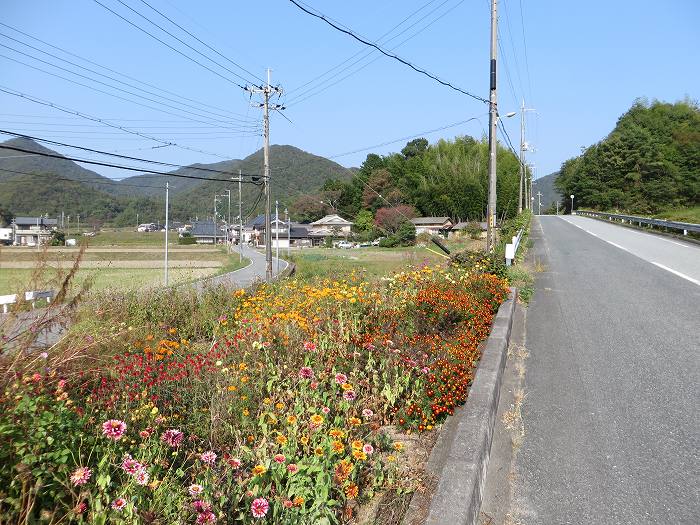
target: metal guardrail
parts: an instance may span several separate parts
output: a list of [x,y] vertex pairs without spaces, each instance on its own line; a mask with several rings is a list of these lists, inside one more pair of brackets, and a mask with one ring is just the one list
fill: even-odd
[[575,215],[587,216],[595,218],[603,218],[612,221],[618,220],[623,223],[628,222],[631,224],[636,223],[640,226],[644,225],[679,230],[683,231],[683,235],[687,235],[689,232],[700,233],[700,224],[682,222],[626,215],[587,211],[583,210],[576,210]]
[[521,228],[516,236],[512,236],[512,243],[507,243],[505,249],[505,253],[506,265],[510,266],[515,258],[518,249],[523,236],[524,231],[525,230]]
[[[40,299],[46,299],[49,304],[55,295],[55,291],[51,290],[46,291],[28,291],[24,293],[24,300],[31,303],[33,309],[35,306],[35,302]],[[8,313],[8,306],[17,303],[18,299],[18,294],[13,294],[9,295],[0,295],[0,305],[2,305],[3,313]]]

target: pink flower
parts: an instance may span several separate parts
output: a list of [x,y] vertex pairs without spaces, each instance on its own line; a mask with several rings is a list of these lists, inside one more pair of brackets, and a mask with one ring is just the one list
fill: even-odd
[[148,483],[150,476],[146,470],[142,469],[136,473],[134,477],[135,477],[136,483],[140,485],[144,485],[148,484]]
[[347,383],[348,378],[347,377],[346,375],[341,373],[337,373],[335,376],[335,382],[338,384],[342,384]]
[[195,524],[199,525],[216,523],[216,517],[213,512],[209,511],[205,511],[198,515]]
[[79,515],[83,513],[87,510],[88,507],[86,502],[82,501],[73,508],[73,510],[74,514]]
[[143,439],[148,439],[150,436],[150,432],[147,430],[143,430],[139,432],[139,436]]
[[374,451],[374,449],[372,445],[368,443],[363,446],[363,452],[368,455],[371,455]]
[[32,376],[32,380],[35,382],[39,382],[41,381],[42,377],[39,373],[34,373]]
[[124,458],[121,466],[124,471],[131,475],[136,475],[139,471],[145,470],[145,466],[139,462],[133,459],[130,455],[126,454]]
[[287,471],[292,474],[296,473],[299,470],[297,465],[294,463],[292,463],[287,466]]
[[286,457],[282,454],[276,454],[273,459],[274,459],[274,461],[280,464],[284,463],[286,461]]
[[325,406],[320,410],[326,415],[328,415],[330,412],[330,408]]
[[288,509],[293,507],[293,502],[290,500],[285,500],[283,503],[283,507]]
[[164,432],[161,438],[161,440],[170,446],[174,448],[178,447],[182,442],[184,438],[184,434],[177,429],[169,429]]
[[123,498],[117,498],[112,502],[111,507],[113,509],[119,511],[123,510],[126,506],[127,505],[127,501]]
[[203,486],[202,486],[198,484],[193,484],[189,486],[188,490],[189,494],[193,497],[195,497],[202,493],[204,490]]
[[363,409],[362,413],[363,417],[368,418],[374,417],[372,416],[374,415],[373,410],[365,408],[367,409]]
[[318,388],[319,384],[320,383],[313,381],[315,382],[311,382],[310,385],[309,385],[312,390],[316,390]]
[[211,504],[202,500],[197,500],[192,503],[192,506],[196,512],[201,513],[211,511]]
[[305,351],[315,351],[316,349],[317,348],[315,343],[306,341],[308,342],[306,342],[303,343],[303,347]]
[[348,390],[343,393],[343,397],[345,400],[352,401],[356,399],[356,393],[352,390]]
[[309,367],[303,367],[299,370],[298,374],[300,378],[305,379],[310,379],[314,378],[314,374],[313,370]]
[[241,467],[242,461],[238,458],[232,458],[228,460],[227,461],[228,463],[232,468],[237,469]]
[[251,512],[254,518],[260,518],[265,517],[269,509],[269,505],[268,501],[264,498],[257,498],[252,502],[251,507]]
[[59,379],[57,386],[58,390],[63,390],[66,386],[67,382],[65,379],[61,379],[60,381]]
[[84,485],[90,479],[92,472],[90,468],[84,467],[79,467],[71,474],[70,479],[73,484],[77,486]]
[[203,453],[200,455],[200,460],[204,463],[210,466],[214,464],[217,458],[217,454],[212,451],[208,451]]
[[103,435],[107,437],[116,441],[122,438],[126,431],[127,427],[126,423],[122,421],[114,419],[110,419],[112,420],[105,421],[102,426],[103,431]]
[[375,349],[375,346],[371,343],[365,343],[363,346],[363,348],[370,351]]

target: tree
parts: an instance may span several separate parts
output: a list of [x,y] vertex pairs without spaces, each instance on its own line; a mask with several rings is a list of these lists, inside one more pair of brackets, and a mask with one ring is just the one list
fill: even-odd
[[423,155],[427,149],[429,144],[427,139],[423,138],[419,138],[411,141],[407,143],[405,147],[401,150],[401,154],[407,159],[412,157],[419,156]]
[[370,232],[374,227],[374,216],[371,211],[367,210],[362,210],[354,217],[354,225],[355,229],[359,232]]
[[330,209],[328,205],[321,202],[322,199],[318,196],[314,197],[314,196],[303,195],[296,200],[291,206],[291,214],[294,219],[300,222],[306,223],[315,221],[327,214]]
[[416,217],[416,210],[411,206],[401,205],[394,207],[386,207],[378,209],[375,216],[375,225],[384,231],[388,234],[393,234],[398,231],[402,223],[406,222],[410,219]]

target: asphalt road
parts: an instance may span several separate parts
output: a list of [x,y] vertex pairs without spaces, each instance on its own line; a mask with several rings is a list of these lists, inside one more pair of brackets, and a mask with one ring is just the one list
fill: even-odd
[[526,395],[523,410],[526,437],[514,463],[515,479],[512,508],[522,524],[700,524],[700,366],[700,248],[581,217],[537,217],[532,232],[534,258],[541,263],[543,271],[538,274],[535,293],[528,308],[526,345],[530,353],[525,377]]

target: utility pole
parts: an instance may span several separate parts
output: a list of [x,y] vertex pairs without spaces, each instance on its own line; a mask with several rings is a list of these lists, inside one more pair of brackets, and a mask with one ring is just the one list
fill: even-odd
[[242,237],[242,192],[241,188],[242,182],[241,183],[242,174],[242,170],[239,169],[238,187],[238,191],[239,227],[239,234],[238,238],[239,242],[239,262],[242,262],[243,238]]
[[80,235],[80,214],[77,214],[77,228],[78,232],[77,235]]
[[[270,86],[270,75],[271,71],[268,67],[267,74],[267,81],[265,86],[258,88],[245,88],[252,93],[263,93],[263,102],[260,106],[263,108],[264,148],[264,175],[263,180],[264,184],[265,204],[265,235],[266,257],[266,280],[270,281],[273,275],[272,268],[271,227],[271,203],[270,180],[269,151],[269,137],[270,133],[269,122],[269,110],[270,108],[269,99],[272,94],[282,94],[282,89],[278,86],[274,87]],[[273,109],[284,109],[279,105],[273,105]]]
[[140,214],[136,213],[136,227],[138,231],[139,221],[139,215]]
[[165,243],[164,276],[164,280],[166,288],[169,284],[169,280],[168,269],[169,265],[168,260],[169,251],[168,242],[169,216],[169,184],[167,181],[166,184],[165,213]]
[[538,215],[541,215],[541,196],[542,196],[541,192],[538,191],[537,195],[538,197]]
[[229,254],[232,250],[232,236],[230,232],[231,224],[231,193],[230,188],[226,190],[228,198],[228,221],[226,226],[226,230],[228,249]]
[[497,121],[498,117],[497,96],[497,0],[491,0],[491,35],[490,58],[490,92],[489,115],[489,159],[488,168],[489,176],[487,218],[487,252],[493,252],[496,244],[496,209],[497,199],[496,192],[497,188],[496,173],[497,139]]
[[556,201],[556,215],[559,215],[559,201]]
[[276,199],[275,204],[275,233],[276,255],[276,274],[279,275],[279,269],[280,265],[279,260],[279,215],[278,202]]
[[[520,148],[520,183],[519,190],[518,213],[519,215],[522,211],[523,207],[523,192],[527,193],[527,175],[525,161],[525,152],[528,150],[528,146],[525,140],[525,113],[528,111],[534,111],[534,109],[529,109],[525,107],[525,102],[523,98],[521,108],[521,125]],[[525,202],[524,207],[528,209],[527,200],[527,195],[525,195]]]
[[288,217],[288,210],[286,207],[284,211],[285,215],[285,222],[287,225],[287,234],[288,232],[287,239],[288,243],[287,250],[287,256],[289,259],[290,255],[290,249],[291,227],[291,222]]
[[214,235],[213,239],[215,247],[217,243],[217,197],[218,197],[215,193],[214,200],[214,215],[213,219],[214,225]]

